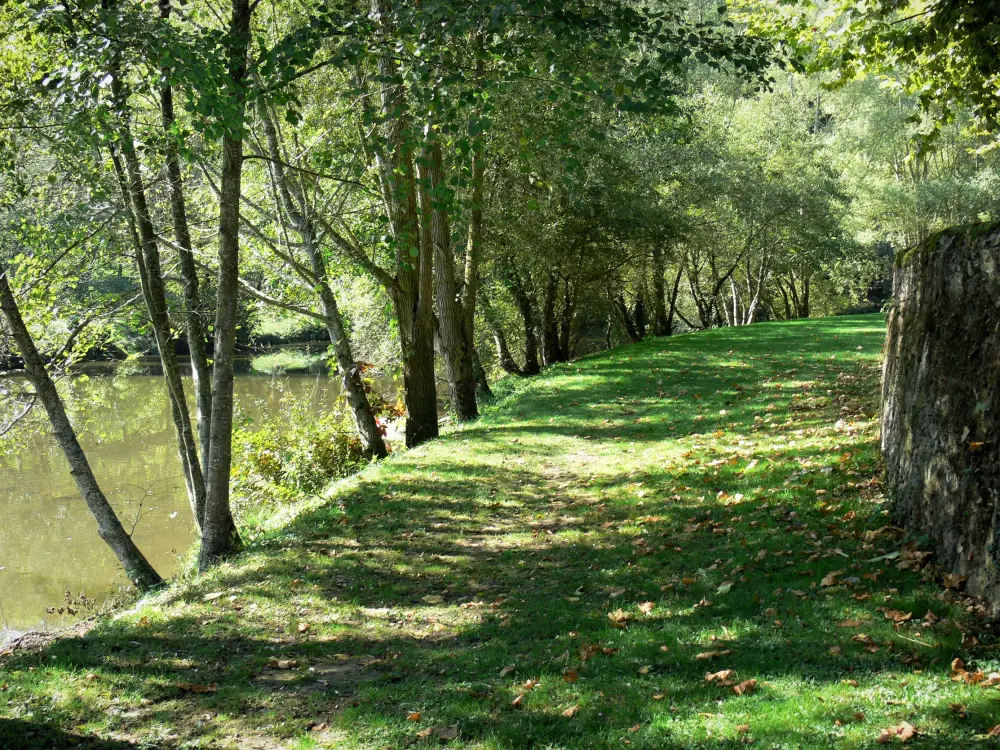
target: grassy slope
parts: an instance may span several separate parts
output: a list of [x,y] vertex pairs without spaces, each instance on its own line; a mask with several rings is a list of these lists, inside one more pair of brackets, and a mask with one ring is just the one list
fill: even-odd
[[[473,748],[724,747],[755,741],[759,747],[872,746],[881,729],[909,720],[921,733],[909,745],[944,746],[966,743],[1000,720],[995,691],[949,680],[949,662],[958,655],[989,670],[995,652],[986,647],[964,652],[960,643],[969,615],[926,574],[895,568],[899,560],[866,561],[900,548],[891,532],[863,536],[887,524],[877,482],[876,395],[883,328],[879,317],[864,316],[716,331],[643,343],[554,368],[510,395],[482,421],[368,471],[262,538],[238,561],[189,586],[177,587],[80,639],[60,641],[38,656],[20,656],[0,669],[0,747],[31,730],[40,738],[51,728],[118,739],[121,747],[170,745],[256,748],[453,746]],[[705,682],[705,672],[727,669],[759,683],[749,696]],[[894,628],[881,609],[912,611],[914,619]],[[214,694],[184,691],[184,683],[218,684]],[[836,570],[848,584],[823,587],[821,579]],[[271,657],[298,661],[292,669],[267,668]],[[942,619],[932,626],[919,621],[928,609]],[[948,707],[957,701],[968,706],[968,719]],[[706,661],[698,653],[731,652]]]

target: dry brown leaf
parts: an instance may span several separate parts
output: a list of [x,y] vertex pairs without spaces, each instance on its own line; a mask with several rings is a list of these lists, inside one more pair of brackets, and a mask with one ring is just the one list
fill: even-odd
[[657,693],[652,696],[652,700],[657,701],[661,701],[665,698],[665,694],[659,693]]
[[990,728],[987,732],[987,737],[1000,737],[1000,723]]
[[564,710],[561,714],[565,717],[573,717],[578,713],[580,709],[580,705],[574,705]]
[[903,721],[898,725],[894,727],[883,729],[876,741],[881,744],[887,744],[897,737],[902,742],[906,742],[917,734],[915,727],[907,722]]
[[297,626],[297,631],[300,633],[304,633],[310,630],[311,625],[306,622],[299,622]]
[[526,692],[532,690],[539,684],[539,680],[535,679],[529,679],[524,683],[522,687]]
[[577,682],[579,678],[579,674],[577,670],[573,668],[569,668],[564,669],[562,673],[562,677],[564,681],[569,683],[573,683]]
[[756,679],[750,679],[740,683],[740,684],[733,686],[732,690],[737,695],[742,695],[751,693],[755,691],[758,683]]
[[524,694],[520,694],[514,698],[511,702],[511,707],[522,707],[524,699]]
[[416,732],[416,737],[423,739],[429,738],[434,732],[434,727],[429,727],[427,728]]
[[276,657],[271,657],[268,662],[268,667],[283,670],[293,669],[299,667],[299,661],[292,659],[280,659]]
[[628,622],[632,619],[632,615],[622,609],[619,609],[607,614],[607,616],[612,626],[616,628],[623,629],[627,626]]
[[726,656],[730,655],[733,652],[729,649],[724,650],[718,650],[698,653],[695,657],[698,660],[710,660],[717,657]]
[[821,580],[821,586],[828,587],[839,585],[839,576],[843,574],[844,570],[837,570],[839,571],[834,571],[825,576]]
[[835,656],[840,654],[842,651],[842,647],[838,645],[830,647],[829,652],[830,654]]
[[418,722],[421,720],[422,716],[421,712],[409,712],[407,715],[407,721]]
[[968,719],[968,709],[966,705],[961,703],[949,703],[949,709],[963,719]]
[[948,573],[943,576],[943,583],[946,588],[956,590],[961,589],[966,581],[966,577],[956,573]]
[[857,620],[845,620],[838,623],[838,627],[845,628],[853,628],[860,627],[862,623]]
[[901,623],[910,620],[914,615],[910,612],[906,612],[899,610],[890,609],[885,611],[884,615],[886,619],[892,620],[895,623]]
[[742,734],[746,734],[750,732],[750,726],[747,724],[736,725],[735,730],[736,732]]
[[706,673],[704,678],[706,682],[711,683],[717,682],[719,684],[727,687],[732,685],[732,679],[737,673],[731,669],[726,669],[714,673],[708,672]]
[[639,610],[645,614],[650,614],[654,610],[655,606],[655,602],[649,601],[638,604]]

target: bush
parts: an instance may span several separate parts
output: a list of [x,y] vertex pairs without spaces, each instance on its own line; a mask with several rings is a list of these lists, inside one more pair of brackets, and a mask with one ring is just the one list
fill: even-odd
[[242,519],[312,495],[325,488],[331,480],[351,475],[361,469],[367,462],[349,414],[342,405],[330,412],[317,416],[306,403],[283,403],[280,410],[265,421],[254,423],[244,419],[234,435],[232,488],[234,510]]

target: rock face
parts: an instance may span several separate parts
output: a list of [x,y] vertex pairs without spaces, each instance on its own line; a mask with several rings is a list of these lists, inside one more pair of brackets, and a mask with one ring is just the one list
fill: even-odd
[[912,534],[928,536],[935,547],[935,561],[943,570],[967,576],[967,590],[985,596],[995,614],[1000,612],[1000,362],[1000,223],[947,230],[900,257],[895,271],[893,305],[889,315],[882,391],[882,447],[887,466],[887,485],[898,521]]

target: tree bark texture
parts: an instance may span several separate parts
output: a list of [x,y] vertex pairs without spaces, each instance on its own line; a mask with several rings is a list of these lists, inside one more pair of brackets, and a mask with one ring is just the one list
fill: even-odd
[[238,318],[240,203],[242,186],[243,138],[251,12],[249,0],[232,0],[230,26],[231,47],[228,60],[234,121],[229,123],[222,140],[217,290],[212,391],[211,433],[206,475],[206,503],[202,542],[199,559],[199,571],[205,571],[217,561],[238,551],[241,543],[231,512],[230,489],[234,395],[234,358]]
[[895,271],[893,304],[889,315],[883,372],[882,409],[882,447],[886,460],[888,489],[898,521],[914,534],[929,535],[935,544],[935,561],[942,569],[966,576],[968,591],[987,597],[994,616],[1000,612],[1000,395],[997,385],[1000,380],[1000,224],[945,231],[901,256]]

